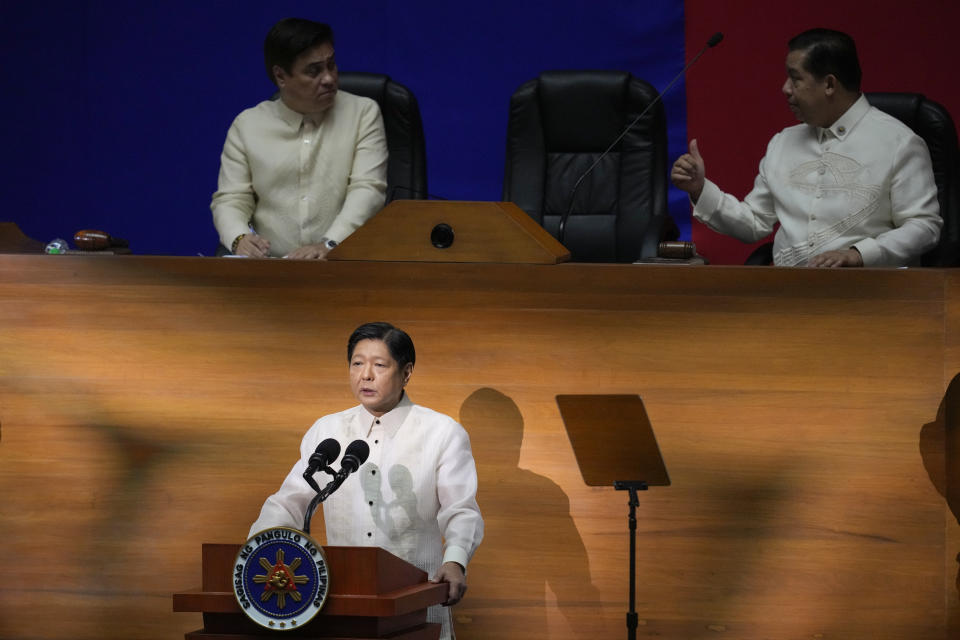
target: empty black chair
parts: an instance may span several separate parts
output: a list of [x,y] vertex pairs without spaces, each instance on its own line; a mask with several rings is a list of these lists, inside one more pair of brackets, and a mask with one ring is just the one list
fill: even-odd
[[[548,71],[519,87],[511,98],[508,130],[503,199],[517,204],[555,237],[561,218],[570,206],[574,184],[623,130],[654,100],[658,92],[649,84],[623,71]],[[662,104],[655,105],[582,182],[574,198],[572,212],[566,226],[564,243],[571,251],[573,260],[581,262],[630,262],[655,255],[662,230],[668,219],[666,119]]]

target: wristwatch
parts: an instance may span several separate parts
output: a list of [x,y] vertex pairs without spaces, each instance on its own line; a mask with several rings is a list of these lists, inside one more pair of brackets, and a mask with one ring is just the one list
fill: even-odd
[[325,237],[321,238],[321,243],[325,246],[327,250],[331,250],[338,246],[339,243],[336,241]]

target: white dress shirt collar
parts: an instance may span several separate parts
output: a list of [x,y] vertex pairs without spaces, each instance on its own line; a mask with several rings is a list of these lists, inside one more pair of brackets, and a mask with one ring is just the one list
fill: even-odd
[[287,106],[283,101],[281,97],[275,101],[278,117],[296,131],[300,130],[304,122],[308,120],[316,126],[323,120],[325,112],[305,114],[296,111]]
[[818,140],[822,143],[825,137],[832,137],[842,141],[862,119],[870,109],[870,104],[862,93],[859,98],[853,103],[841,117],[828,128],[817,128]]
[[395,407],[378,418],[368,411],[365,407],[361,407],[360,419],[362,422],[364,436],[369,434],[374,425],[379,425],[386,436],[392,438],[396,433],[408,417],[413,406],[413,402],[409,398],[408,394],[404,391],[399,402]]

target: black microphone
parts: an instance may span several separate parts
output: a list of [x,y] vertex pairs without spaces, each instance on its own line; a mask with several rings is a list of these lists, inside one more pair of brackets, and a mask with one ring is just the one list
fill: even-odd
[[[341,461],[341,468],[335,473],[327,469],[334,477],[321,491],[311,477],[307,480],[317,493],[309,504],[304,517],[303,532],[310,534],[310,522],[316,508],[341,486],[350,474],[356,472],[367,459],[370,451],[368,444],[362,440],[355,440],[348,445]],[[327,439],[318,447],[318,451],[326,443],[331,442],[336,445],[336,453],[339,454],[340,446],[334,439]]]
[[327,438],[320,443],[308,460],[308,465],[302,476],[314,490],[319,492],[319,487],[313,479],[313,476],[317,471],[322,469],[331,475],[335,475],[329,466],[340,454],[341,447],[338,441],[332,438]]
[[341,461],[341,468],[335,473],[334,477],[319,494],[321,503],[342,485],[349,475],[357,471],[362,464],[367,460],[370,450],[368,444],[362,440],[355,440],[348,445]]
[[649,111],[653,107],[660,101],[663,96],[703,54],[707,49],[715,46],[721,42],[724,36],[721,32],[717,32],[709,38],[706,44],[693,58],[647,106],[622,132],[580,177],[576,182],[570,196],[568,208],[561,218],[558,231],[557,240],[562,244],[564,240],[567,221],[572,212],[575,194],[583,181],[601,161]]
[[338,478],[342,473],[344,478],[350,474],[356,472],[359,468],[367,459],[370,452],[369,446],[364,440],[355,440],[349,444],[343,456],[341,463],[341,469],[337,473]]

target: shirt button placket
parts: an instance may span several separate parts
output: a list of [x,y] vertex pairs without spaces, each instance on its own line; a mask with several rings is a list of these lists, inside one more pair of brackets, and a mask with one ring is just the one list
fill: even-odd
[[302,143],[300,149],[300,161],[299,165],[300,177],[300,196],[298,205],[300,218],[301,222],[306,221],[308,215],[309,203],[307,192],[309,185],[309,181],[306,174],[306,170],[309,160],[311,141],[315,132],[313,124],[310,120],[304,119],[302,126],[301,133]]
[[[374,445],[379,443],[379,434],[381,421],[377,418],[372,426],[371,431],[368,435],[368,439],[372,436]],[[378,448],[371,448],[370,454],[368,458],[368,462],[372,462],[374,466],[381,464],[380,449]],[[373,539],[373,531],[367,531],[365,536],[369,539]],[[374,507],[375,503],[374,499],[368,499],[368,507]],[[375,468],[371,468],[370,472],[371,478],[377,475]]]

